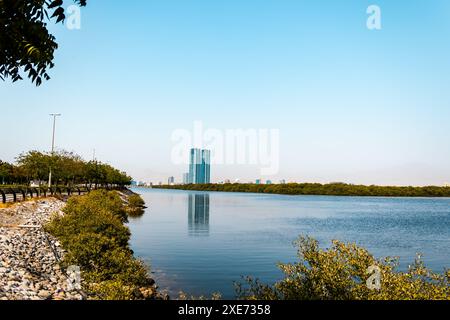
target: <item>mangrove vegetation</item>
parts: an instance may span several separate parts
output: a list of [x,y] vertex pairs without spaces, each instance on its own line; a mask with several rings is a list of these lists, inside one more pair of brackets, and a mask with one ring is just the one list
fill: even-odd
[[125,224],[128,218],[126,206],[116,191],[95,190],[86,195],[70,198],[63,210],[64,214],[56,216],[46,225],[46,231],[57,238],[66,252],[62,262],[63,267],[78,266],[81,271],[83,290],[92,299],[121,300],[154,299],[159,296],[154,285],[154,281],[150,278],[148,268],[145,264],[134,258],[133,253],[129,246],[130,232]]
[[154,186],[154,188],[189,190],[202,191],[233,192],[260,193],[294,195],[318,195],[341,196],[373,196],[396,197],[450,197],[450,187],[428,186],[422,187],[404,186],[382,186],[370,185],[370,186],[339,183],[322,184],[318,183],[299,183],[277,184],[262,185],[258,184],[239,184],[199,184]]
[[248,276],[244,282],[236,284],[238,299],[263,300],[450,300],[450,271],[445,269],[443,274],[434,273],[425,266],[419,255],[406,271],[398,271],[398,258],[376,259],[365,249],[354,244],[348,244],[334,240],[331,247],[327,249],[321,249],[317,241],[308,237],[301,237],[296,241],[299,262],[286,264],[280,263],[279,267],[284,274],[284,278],[274,284],[265,284]]

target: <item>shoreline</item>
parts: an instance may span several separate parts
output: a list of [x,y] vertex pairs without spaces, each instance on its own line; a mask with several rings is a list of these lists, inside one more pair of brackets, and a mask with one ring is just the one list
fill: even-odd
[[52,198],[46,198],[16,204],[0,210],[0,300],[83,300],[82,292],[70,289],[68,277],[60,265],[60,260],[64,256],[64,252],[58,240],[43,230],[43,225],[49,221],[54,214],[62,214],[61,209],[66,205],[63,201]]
[[[71,256],[72,251],[65,251],[63,238],[53,236],[47,228],[49,222],[60,221],[65,215],[63,210],[67,202],[51,197],[30,200],[9,205],[4,208],[0,208],[0,300],[79,300],[100,299],[90,290],[98,284],[82,277],[85,271],[81,270],[81,276],[78,288],[73,288],[73,275],[66,274],[67,261],[64,261],[65,255]],[[159,294],[149,271],[146,279],[152,285],[140,288],[143,297],[154,299],[165,299],[169,297]],[[121,200],[124,206],[128,206],[128,198],[137,193],[127,189],[118,192],[116,197]],[[138,263],[139,259],[132,254],[130,259]],[[126,282],[122,290],[128,290]],[[79,264],[75,261],[70,264]]]
[[359,197],[366,198],[370,197],[385,198],[450,198],[450,187],[440,187],[436,186],[418,187],[380,186],[376,186],[354,185],[337,183],[333,184],[326,184],[304,183],[301,184],[294,183],[290,184],[271,184],[267,185],[245,184],[211,184],[167,185],[153,186],[152,189],[195,191],[214,192],[237,193],[270,194],[292,196],[324,196],[347,197]]
[[419,196],[367,196],[345,195],[337,195],[315,194],[293,194],[271,193],[254,192],[234,191],[224,191],[202,190],[184,189],[176,188],[154,187],[153,188],[147,187],[132,187],[138,189],[140,188],[148,190],[156,189],[157,190],[177,191],[198,192],[222,193],[227,194],[253,195],[258,195],[265,196],[263,195],[272,196],[299,197],[314,197],[347,198],[363,198],[384,199],[450,199],[450,197],[441,197]]

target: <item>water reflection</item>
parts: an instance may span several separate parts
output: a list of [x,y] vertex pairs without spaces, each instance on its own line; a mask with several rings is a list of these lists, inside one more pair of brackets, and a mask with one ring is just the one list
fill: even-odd
[[209,194],[188,194],[188,228],[190,236],[209,236]]

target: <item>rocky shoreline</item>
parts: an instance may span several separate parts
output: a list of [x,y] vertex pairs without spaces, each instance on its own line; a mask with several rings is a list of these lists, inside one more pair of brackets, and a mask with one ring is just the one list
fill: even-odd
[[66,273],[61,269],[59,262],[64,255],[64,251],[57,240],[43,230],[42,226],[55,214],[62,214],[61,210],[64,206],[65,202],[52,198],[48,198],[16,204],[8,208],[0,209],[0,300],[83,300],[83,293],[72,289]]

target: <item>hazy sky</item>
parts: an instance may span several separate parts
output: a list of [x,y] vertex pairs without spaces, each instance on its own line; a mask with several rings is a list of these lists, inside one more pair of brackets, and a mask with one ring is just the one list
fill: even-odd
[[[81,30],[69,30],[63,26],[52,27],[60,46],[56,54],[56,66],[51,72],[52,80],[37,88],[27,81],[13,84],[0,82],[0,159],[10,161],[19,153],[30,149],[49,150],[51,142],[51,112],[63,113],[57,124],[57,146],[91,158],[94,147],[98,158],[125,170],[140,181],[166,181],[171,174],[179,181],[187,166],[174,164],[171,158],[172,134],[177,129],[193,130],[194,121],[201,121],[206,129],[280,129],[280,169],[278,174],[261,178],[319,182],[338,181],[369,184],[442,184],[450,180],[450,2],[446,0],[373,1],[261,0],[144,0],[138,1],[90,0],[82,11]],[[212,180],[232,179],[252,180],[260,177],[259,165],[217,165],[212,168]],[[366,8],[372,4],[379,5],[382,15],[382,30],[368,30]]]

